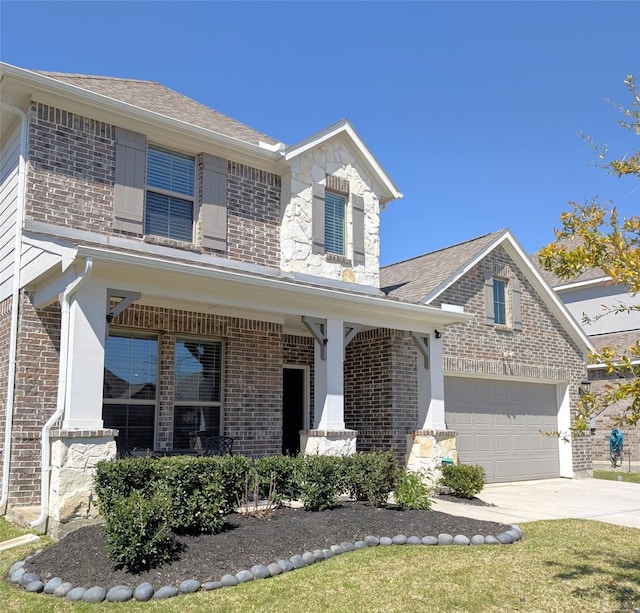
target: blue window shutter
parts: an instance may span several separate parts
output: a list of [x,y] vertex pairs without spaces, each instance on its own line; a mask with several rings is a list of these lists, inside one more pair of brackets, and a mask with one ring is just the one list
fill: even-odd
[[510,282],[512,290],[512,302],[513,324],[513,330],[522,330],[523,326],[522,322],[521,305],[521,285],[519,279],[514,279]]
[[225,252],[227,247],[227,187],[228,177],[227,160],[207,154],[203,154],[202,201],[201,215],[202,225],[202,246]]
[[361,196],[353,194],[352,197],[353,223],[353,264],[365,264],[364,233],[365,214],[364,211],[364,198]]
[[113,228],[136,234],[143,234],[144,198],[146,155],[146,140],[144,135],[120,128],[116,128],[116,160],[114,198],[114,208]]
[[324,185],[315,182],[312,187],[312,252],[322,254],[325,252],[325,189]]

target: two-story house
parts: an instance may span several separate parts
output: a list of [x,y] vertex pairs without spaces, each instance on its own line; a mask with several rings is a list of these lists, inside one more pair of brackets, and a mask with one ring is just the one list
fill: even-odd
[[[290,147],[154,82],[33,71],[1,64],[0,279],[0,426],[2,481],[0,508],[57,534],[72,520],[96,517],[91,481],[96,462],[116,455],[115,436],[135,450],[198,451],[205,437],[219,433],[234,438],[234,452],[253,456],[296,452],[341,454],[390,448],[402,460],[416,435],[434,439],[425,449],[430,458],[455,453],[455,439],[432,431],[444,408],[441,330],[472,317],[462,312],[390,298],[379,291],[379,230],[381,209],[402,195],[347,120],[339,122]],[[418,375],[431,391],[418,394]]]

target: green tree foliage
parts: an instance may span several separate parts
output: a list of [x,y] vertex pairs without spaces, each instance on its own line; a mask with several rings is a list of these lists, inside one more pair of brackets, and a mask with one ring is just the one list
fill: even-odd
[[[571,210],[561,213],[561,228],[555,230],[555,241],[543,248],[539,254],[540,265],[565,281],[575,278],[588,269],[598,268],[614,282],[624,285],[634,300],[640,290],[640,217],[635,215],[628,218],[620,218],[615,208],[608,204],[602,204],[595,198],[584,204],[569,202]],[[608,373],[621,376],[617,382],[608,384],[603,393],[590,392],[582,396],[572,429],[577,432],[587,431],[591,417],[600,413],[612,404],[620,402],[627,403],[619,418],[619,425],[634,425],[640,421],[640,340],[624,350],[605,347],[601,352],[590,355],[591,364],[605,364]],[[632,145],[634,152],[619,159],[608,159],[608,147],[595,145],[590,137],[585,137],[586,141],[594,147],[600,161],[599,165],[618,178],[640,179],[640,151]],[[613,105],[624,117],[617,122],[632,136],[640,137],[640,97],[634,77],[630,75],[623,81],[631,97],[630,106]],[[603,311],[593,318],[584,317],[583,324],[602,317],[640,310],[640,303],[603,305]]]

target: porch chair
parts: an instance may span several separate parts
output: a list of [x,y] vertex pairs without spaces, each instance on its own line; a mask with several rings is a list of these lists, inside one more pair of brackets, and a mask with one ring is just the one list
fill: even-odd
[[116,443],[117,452],[116,453],[116,458],[119,459],[131,458],[135,456],[134,455],[128,443],[128,441],[120,439],[121,438],[117,436],[113,438]]
[[213,456],[232,455],[233,438],[225,436],[212,436],[206,438],[205,442],[204,455],[209,457]]

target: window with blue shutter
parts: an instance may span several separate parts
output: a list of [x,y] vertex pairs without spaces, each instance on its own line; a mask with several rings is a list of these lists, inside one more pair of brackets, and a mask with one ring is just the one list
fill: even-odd
[[149,146],[147,152],[147,168],[145,214],[145,233],[189,242],[193,240],[194,194],[195,190],[195,158],[190,156],[153,146]]
[[325,193],[324,220],[324,249],[326,253],[331,253],[341,255],[345,255],[345,242],[344,238],[345,230],[345,220],[346,196],[327,191]]

